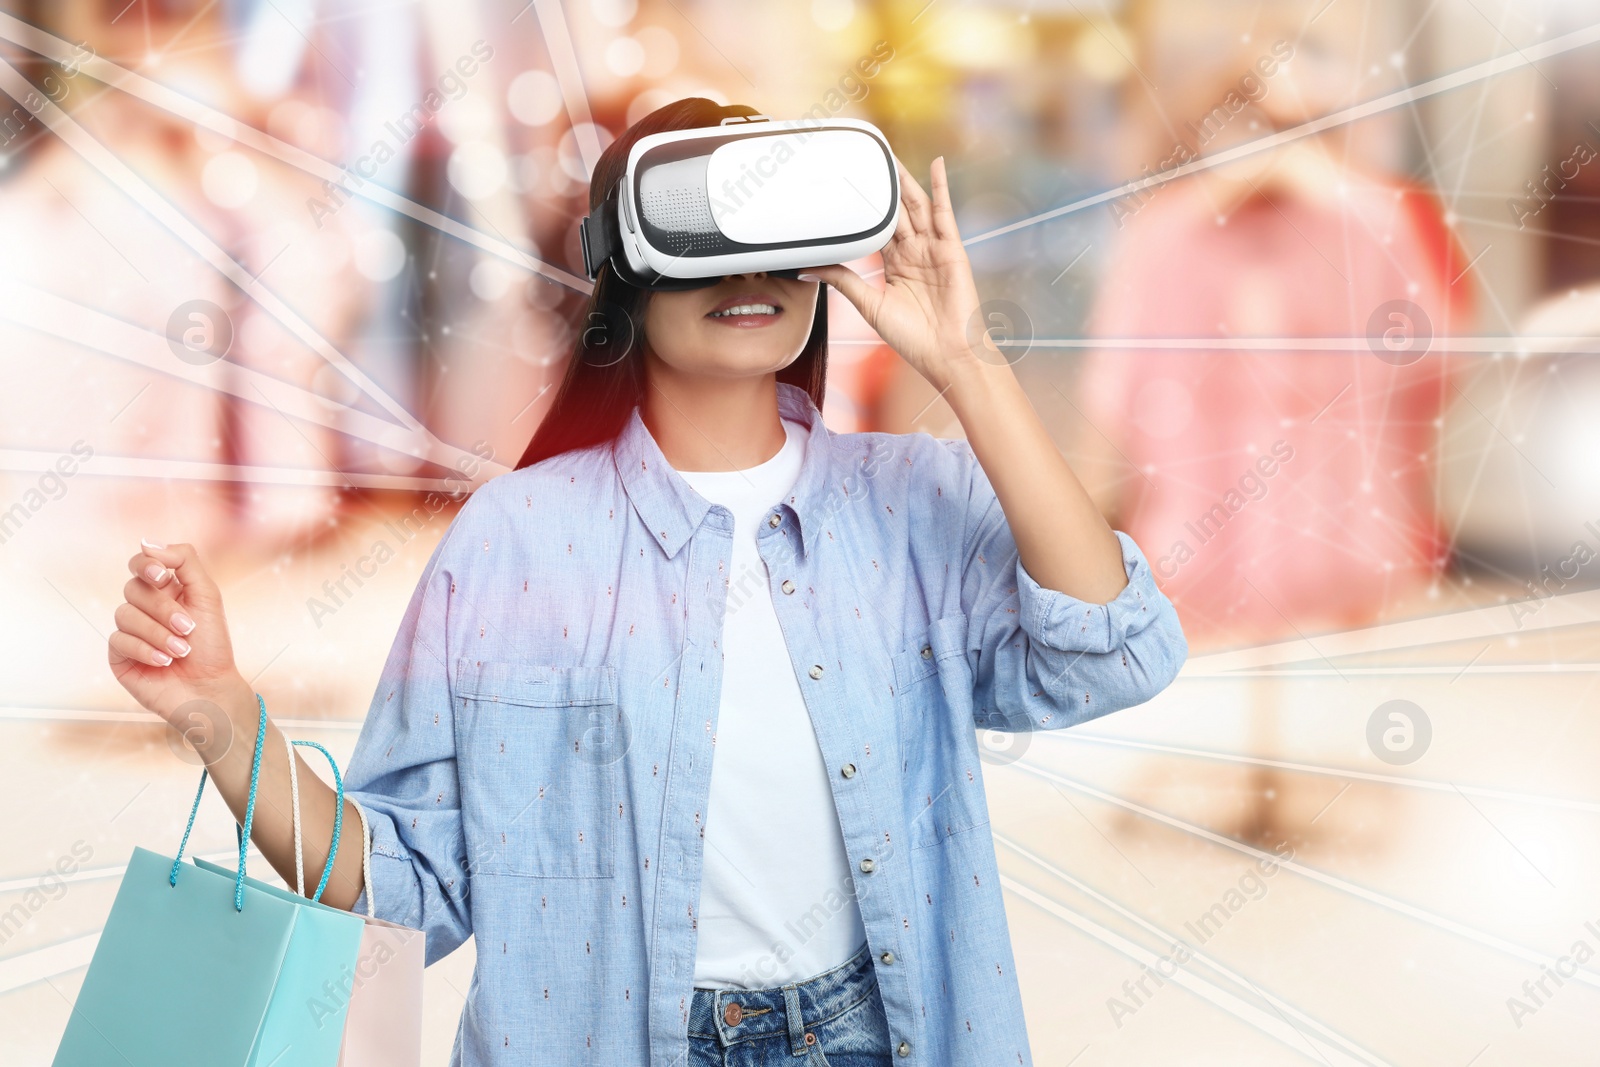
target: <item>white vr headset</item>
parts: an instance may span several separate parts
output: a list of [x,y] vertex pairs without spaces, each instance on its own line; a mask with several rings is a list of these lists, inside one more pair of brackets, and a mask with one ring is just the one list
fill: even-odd
[[724,119],[721,125],[646,135],[631,147],[624,175],[595,213],[582,219],[580,234],[586,272],[593,280],[607,261],[622,281],[648,289],[688,289],[709,286],[729,274],[763,272],[792,277],[805,267],[847,262],[876,252],[889,242],[899,217],[900,190],[895,161],[885,136],[869,122],[851,119],[776,121],[760,116]]

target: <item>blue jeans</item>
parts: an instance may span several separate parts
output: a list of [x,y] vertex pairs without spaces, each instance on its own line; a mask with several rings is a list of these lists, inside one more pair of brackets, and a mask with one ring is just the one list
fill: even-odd
[[798,983],[772,989],[695,989],[689,1015],[690,1067],[888,1067],[893,1061],[888,1027],[868,947],[865,942],[857,953],[838,967]]

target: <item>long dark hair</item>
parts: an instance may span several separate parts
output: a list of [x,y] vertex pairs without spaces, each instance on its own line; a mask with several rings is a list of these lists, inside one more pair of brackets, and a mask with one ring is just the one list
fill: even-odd
[[[621,281],[608,263],[603,265],[576,324],[577,336],[557,395],[516,467],[520,469],[565,452],[611,441],[621,433],[633,409],[642,401],[645,385],[643,320],[649,291]],[[593,213],[624,173],[629,149],[639,138],[659,132],[717,126],[722,118],[757,114],[755,109],[742,105],[721,106],[706,98],[690,97],[662,106],[633,124],[601,154],[591,178],[589,205]],[[823,404],[827,355],[826,291],[819,293],[812,329],[798,358],[777,373],[777,379],[804,388],[820,411]]]

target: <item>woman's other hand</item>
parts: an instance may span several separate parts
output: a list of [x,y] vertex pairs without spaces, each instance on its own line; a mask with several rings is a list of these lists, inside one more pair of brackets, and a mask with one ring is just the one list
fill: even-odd
[[880,337],[943,393],[955,376],[980,361],[994,365],[1006,363],[981,318],[979,297],[951,205],[943,156],[931,166],[932,197],[896,159],[901,185],[901,211],[894,235],[882,251],[885,285],[879,290],[847,266],[835,265],[807,268],[805,274],[832,284],[852,303]]
[[181,729],[179,710],[194,700],[205,700],[227,707],[240,689],[249,690],[236,668],[218,587],[204,569],[193,546],[187,544],[159,545],[141,540],[141,550],[128,561],[133,576],[124,587],[125,602],[114,611],[117,629],[109,639],[108,658],[111,669],[125,689],[143,706]]

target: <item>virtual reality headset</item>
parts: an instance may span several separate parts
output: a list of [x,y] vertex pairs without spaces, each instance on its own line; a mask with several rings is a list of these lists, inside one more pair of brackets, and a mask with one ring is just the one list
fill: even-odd
[[807,267],[848,262],[880,250],[894,233],[900,208],[899,174],[886,137],[870,123],[853,119],[774,121],[762,116],[725,118],[720,126],[664,132],[643,137],[629,151],[625,173],[596,211],[582,220],[580,231],[585,270],[593,280],[607,261],[622,281],[646,289],[690,289],[712,285],[728,274],[764,272],[792,278]]

